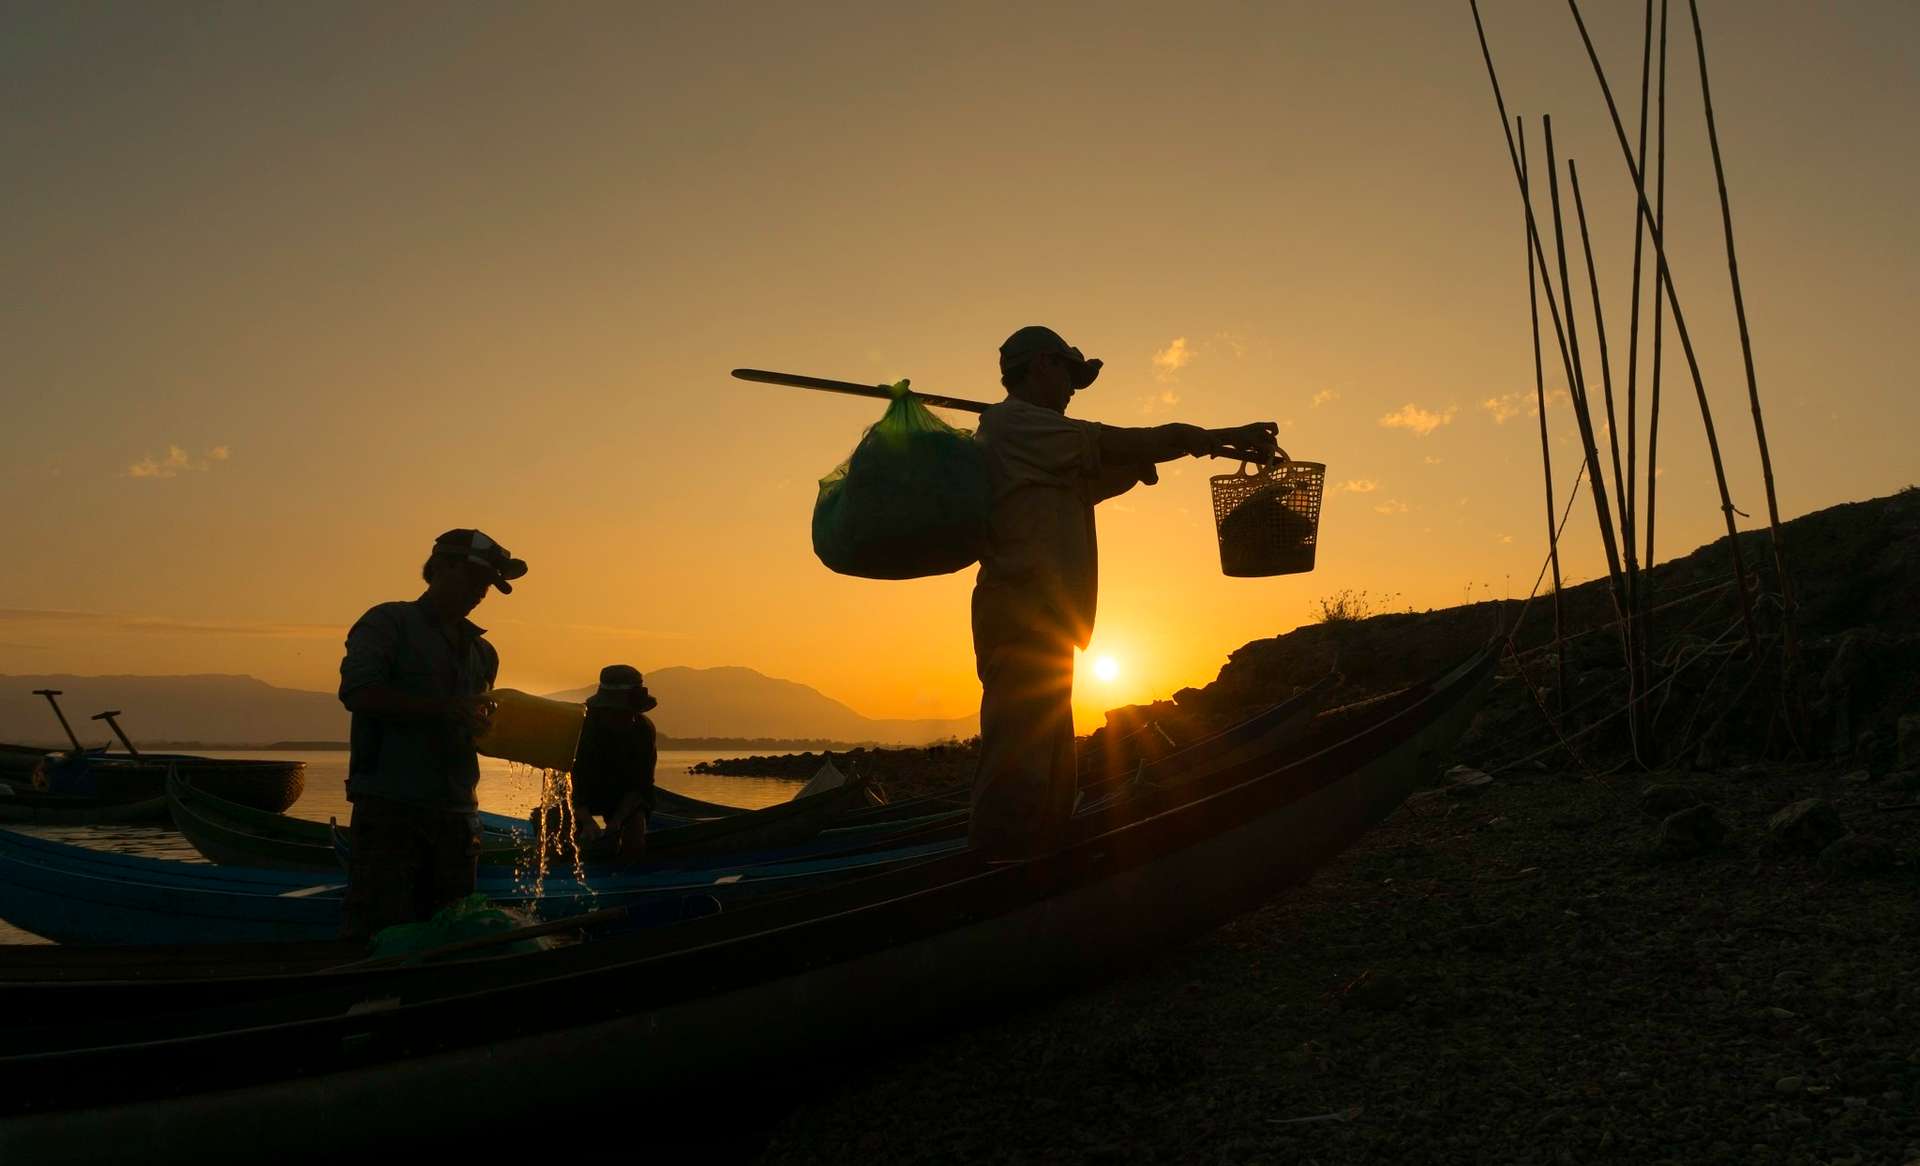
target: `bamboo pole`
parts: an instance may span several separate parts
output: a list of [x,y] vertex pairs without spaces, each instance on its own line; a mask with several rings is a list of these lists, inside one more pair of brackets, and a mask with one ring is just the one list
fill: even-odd
[[1560,309],[1547,273],[1549,269],[1537,220],[1527,195],[1522,163],[1512,131],[1509,127],[1503,97],[1477,5],[1477,0],[1469,1],[1508,151],[1515,180],[1521,192],[1529,242],[1540,272],[1540,289],[1553,324],[1570,395],[1575,384],[1575,366],[1569,349],[1568,330],[1562,321]]
[[[1647,449],[1647,486],[1645,548],[1644,560],[1648,573],[1641,599],[1645,629],[1644,641],[1650,654],[1653,635],[1652,571],[1657,563],[1655,547],[1657,504],[1657,445],[1663,366],[1664,302],[1662,291],[1666,275],[1664,256],[1658,255],[1656,261],[1652,350],[1649,383],[1649,433]],[[1656,220],[1664,224],[1666,180],[1666,102],[1668,69],[1667,60],[1669,17],[1668,0],[1661,0],[1657,134],[1657,164]]]
[[1570,183],[1576,207],[1576,216],[1580,227],[1583,252],[1589,279],[1600,360],[1604,401],[1608,426],[1615,483],[1613,499],[1623,502],[1625,495],[1618,427],[1610,368],[1610,357],[1605,328],[1601,296],[1575,162],[1569,159]]
[[[1623,502],[1623,536],[1628,546],[1630,564],[1634,561],[1633,552],[1637,522],[1636,496],[1637,402],[1639,339],[1642,299],[1642,271],[1645,231],[1636,206],[1634,217],[1634,247],[1631,280],[1631,302],[1627,375],[1627,445],[1626,496]],[[1649,115],[1651,111],[1650,87],[1653,38],[1652,24],[1654,0],[1647,0],[1645,8],[1641,110],[1637,151],[1638,163],[1643,173],[1646,164]]]
[[[1602,300],[1591,243],[1588,219],[1574,161],[1569,159],[1568,169],[1592,298],[1596,331],[1600,348],[1603,388],[1611,441],[1615,482],[1615,500],[1623,502],[1625,494],[1612,383],[1608,370],[1609,361]],[[1619,627],[1628,676],[1628,698],[1630,737],[1634,741],[1637,756],[1639,737],[1631,710],[1637,707],[1640,687],[1636,666],[1637,655],[1632,614],[1634,610],[1630,571],[1623,571],[1619,585],[1621,594]],[[1633,563],[1633,551],[1624,510],[1621,519],[1623,547],[1626,563]]]
[[1618,617],[1624,618],[1627,613],[1622,592],[1621,569],[1610,506],[1593,428],[1590,405],[1579,346],[1577,325],[1574,311],[1550,115],[1542,118],[1560,285],[1572,360],[1573,402],[1588,468],[1588,478],[1607,562],[1611,588]]
[[[1526,241],[1533,360],[1536,378],[1536,397],[1543,462],[1546,507],[1545,512],[1553,586],[1554,616],[1554,637],[1556,664],[1556,707],[1559,715],[1564,716],[1567,684],[1563,632],[1564,622],[1561,572],[1557,546],[1558,533],[1555,517],[1555,501],[1540,339],[1538,296],[1539,279],[1531,238]],[[1521,119],[1516,116],[1515,126],[1521,164],[1521,185],[1523,197],[1531,205],[1524,127]]]
[[1727,531],[1742,619],[1752,653],[1757,661],[1761,652],[1759,633],[1754,620],[1735,515],[1703,378],[1671,274],[1660,224],[1654,221],[1646,194],[1644,177],[1634,158],[1608,80],[1579,9],[1578,0],[1567,0],[1592,65],[1638,195],[1639,211],[1649,230],[1661,268],[1661,282],[1689,368],[1705,428]]
[[[1642,290],[1644,229],[1636,209],[1634,216],[1634,245],[1630,287],[1630,317],[1626,391],[1626,469],[1621,524],[1630,614],[1630,678],[1635,695],[1630,706],[1629,721],[1635,740],[1651,744],[1650,726],[1645,722],[1644,696],[1650,683],[1650,655],[1646,644],[1640,593],[1644,585],[1637,556],[1638,507],[1637,500],[1637,458],[1639,413],[1637,397]],[[1642,81],[1637,159],[1643,174],[1646,165],[1653,38],[1653,0],[1645,0]]]
[[1804,737],[1797,713],[1799,705],[1793,682],[1798,662],[1797,607],[1792,581],[1786,565],[1770,451],[1758,391],[1751,341],[1737,259],[1730,204],[1709,83],[1707,59],[1697,0],[1689,0],[1697,51],[1703,103],[1722,214],[1729,270],[1750,404],[1761,463],[1768,513],[1769,531],[1777,578],[1784,609],[1782,626],[1786,658],[1783,678],[1788,690],[1788,707],[1797,714],[1788,718],[1796,737]]

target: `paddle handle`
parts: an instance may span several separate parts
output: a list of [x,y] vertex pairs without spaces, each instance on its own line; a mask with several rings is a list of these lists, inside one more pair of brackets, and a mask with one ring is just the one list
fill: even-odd
[[[765,370],[737,368],[730,373],[736,379],[886,400],[894,397],[890,387],[885,385],[868,385]],[[912,394],[927,405],[981,414],[989,407],[989,403],[916,391]]]

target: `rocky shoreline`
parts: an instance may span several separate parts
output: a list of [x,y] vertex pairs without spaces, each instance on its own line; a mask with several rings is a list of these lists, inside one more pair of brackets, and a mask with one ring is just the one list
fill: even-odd
[[[1920,1160],[1920,817],[1920,778],[1910,771],[1875,779],[1830,765],[1802,764],[1608,778],[1536,771],[1425,792],[1308,884],[1129,977],[876,1060],[837,1078],[834,1092],[805,1099],[774,1134],[763,1161],[1360,1162],[1583,1162],[1902,1163]],[[1679,814],[1718,822],[1719,829],[1673,828]],[[1876,841],[1836,849],[1841,837]]]

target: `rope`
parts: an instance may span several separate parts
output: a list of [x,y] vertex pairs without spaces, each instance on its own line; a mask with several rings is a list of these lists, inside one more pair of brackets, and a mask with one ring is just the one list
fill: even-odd
[[[1623,707],[1568,737],[1555,734],[1560,739],[1552,744],[1497,768],[1494,773],[1504,773],[1570,744],[1591,735],[1612,721],[1625,715],[1629,710]],[[1696,660],[1741,629],[1742,621],[1736,620],[1714,641],[1701,650],[1696,656]],[[1683,669],[1677,671],[1653,685],[1648,694],[1672,685],[1682,673]],[[1728,652],[1722,664],[1731,659],[1734,653]]]

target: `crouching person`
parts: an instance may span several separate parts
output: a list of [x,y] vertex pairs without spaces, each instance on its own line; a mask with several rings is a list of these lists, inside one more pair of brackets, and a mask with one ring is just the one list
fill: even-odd
[[659,703],[645,688],[641,672],[628,665],[612,665],[602,669],[597,690],[589,699],[573,771],[572,804],[579,843],[624,865],[642,860],[645,854],[648,817],[653,806],[657,743],[656,729],[646,714]]

